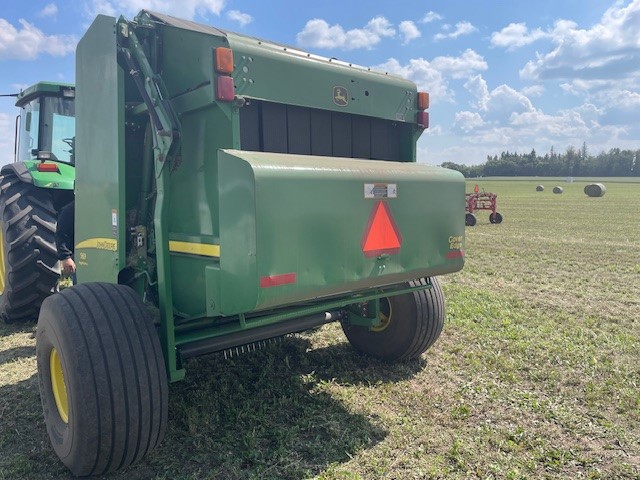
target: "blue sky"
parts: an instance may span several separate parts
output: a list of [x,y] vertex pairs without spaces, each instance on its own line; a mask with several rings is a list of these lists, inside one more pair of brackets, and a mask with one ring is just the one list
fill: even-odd
[[[41,80],[74,82],[74,46],[97,13],[132,17],[142,8],[153,10],[302,48],[310,52],[405,76],[431,95],[431,128],[419,139],[418,161],[433,164],[449,161],[466,164],[478,164],[502,150],[545,153],[552,147],[558,152],[586,142],[591,154],[614,147],[640,149],[640,0],[547,0],[525,1],[453,0],[373,2],[365,0],[309,2],[287,0],[255,1],[225,0],[113,0],[33,1],[25,2],[5,1],[0,14],[0,93],[10,93]],[[10,98],[1,98],[0,103],[0,165],[13,161],[14,118],[17,112]]]

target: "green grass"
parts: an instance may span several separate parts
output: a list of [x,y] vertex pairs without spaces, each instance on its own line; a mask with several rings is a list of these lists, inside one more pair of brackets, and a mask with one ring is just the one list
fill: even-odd
[[[502,225],[490,225],[487,213],[479,213],[477,226],[467,229],[465,270],[442,279],[447,299],[447,323],[441,339],[418,361],[389,366],[354,353],[335,324],[312,333],[293,337],[266,350],[227,361],[216,355],[189,361],[186,380],[170,386],[170,429],[161,447],[141,463],[111,478],[229,479],[298,478],[343,479],[506,478],[640,479],[640,183],[608,183],[604,198],[587,198],[583,193],[584,182],[565,184],[562,196],[550,193],[555,183],[538,178],[530,181],[477,181],[480,187],[498,194],[498,210],[505,216]],[[32,328],[0,327],[0,479],[69,477],[49,445],[39,403]],[[538,183],[546,184],[545,192],[534,192]],[[471,191],[477,180],[470,180],[467,190]]]

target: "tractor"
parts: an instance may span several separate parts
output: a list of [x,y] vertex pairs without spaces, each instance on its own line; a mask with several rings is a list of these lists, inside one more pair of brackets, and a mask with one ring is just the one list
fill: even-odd
[[[416,142],[428,124],[429,96],[407,80],[279,44],[148,11],[142,11],[132,20],[99,15],[76,47],[76,86],[41,83],[22,92],[17,104],[22,110],[17,162],[2,169],[0,207],[2,216],[0,309],[5,322],[37,320],[36,351],[40,392],[47,431],[54,451],[75,476],[100,475],[125,468],[148,454],[161,442],[168,426],[168,384],[183,379],[194,356],[252,350],[272,339],[339,321],[348,341],[362,354],[388,362],[416,359],[437,341],[445,323],[444,296],[436,276],[459,271],[464,265],[464,179],[459,172],[416,163]],[[76,284],[56,291],[60,271],[55,250],[56,211],[74,200]]]

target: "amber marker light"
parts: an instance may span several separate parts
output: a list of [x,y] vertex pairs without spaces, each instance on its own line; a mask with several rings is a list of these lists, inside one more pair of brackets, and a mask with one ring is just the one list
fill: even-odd
[[219,47],[215,49],[215,68],[216,72],[224,74],[230,74],[234,71],[233,58],[233,54],[231,49],[223,47]]
[[429,93],[425,92],[418,92],[417,96],[418,108],[420,110],[424,110],[429,108]]
[[40,172],[58,172],[59,170],[58,165],[54,163],[39,163],[36,168]]

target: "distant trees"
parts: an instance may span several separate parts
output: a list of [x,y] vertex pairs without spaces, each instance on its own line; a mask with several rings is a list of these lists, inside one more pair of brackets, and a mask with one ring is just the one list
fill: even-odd
[[635,176],[640,178],[640,150],[622,150],[614,147],[607,152],[602,152],[594,156],[589,154],[586,142],[577,150],[572,146],[568,147],[564,154],[557,154],[553,147],[542,157],[534,150],[527,154],[513,153],[506,151],[499,155],[489,156],[484,164],[476,165],[464,165],[451,162],[444,162],[441,166],[459,171],[466,177],[495,176],[566,176],[601,177],[613,176],[620,177]]

